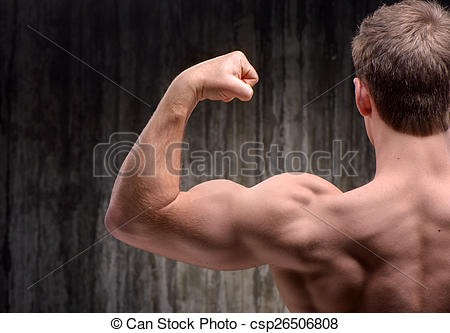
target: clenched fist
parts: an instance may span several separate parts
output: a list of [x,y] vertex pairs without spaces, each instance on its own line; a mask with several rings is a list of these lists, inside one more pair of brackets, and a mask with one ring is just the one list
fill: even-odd
[[253,91],[252,87],[258,82],[258,74],[242,52],[235,51],[198,64],[186,70],[180,74],[179,78],[191,85],[195,93],[196,102],[207,99],[228,102],[235,98],[245,101],[249,101],[253,95]]

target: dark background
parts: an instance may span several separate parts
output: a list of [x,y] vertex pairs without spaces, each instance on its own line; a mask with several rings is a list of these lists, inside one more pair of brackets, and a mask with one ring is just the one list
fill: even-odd
[[[104,1],[16,1],[0,0],[0,90],[1,94],[0,233],[0,310],[4,312],[166,311],[186,312],[245,311],[285,311],[267,266],[240,272],[216,272],[178,263],[127,246],[110,237],[102,238],[106,233],[103,222],[114,178],[95,178],[92,169],[102,164],[92,155],[95,145],[109,140],[110,134],[117,131],[140,132],[148,120],[169,83],[182,70],[200,61],[237,49],[245,53],[261,76],[251,103],[202,103],[190,118],[186,138],[192,149],[237,150],[242,142],[250,140],[278,144],[287,152],[294,149],[310,153],[316,150],[331,151],[332,140],[343,140],[343,149],[360,151],[353,164],[360,177],[327,177],[344,191],[370,181],[374,173],[374,154],[365,134],[363,123],[354,106],[352,79],[347,79],[307,106],[303,106],[353,73],[350,43],[360,21],[382,3],[374,0],[328,1]],[[146,102],[150,108],[41,36],[33,28],[57,43]],[[252,185],[269,176],[266,169],[263,177],[232,177],[241,184]],[[188,188],[209,178],[188,176],[183,179],[183,188]],[[65,266],[47,275],[71,258]],[[42,277],[46,277],[31,288],[27,288]],[[73,258],[94,243],[92,247]]]

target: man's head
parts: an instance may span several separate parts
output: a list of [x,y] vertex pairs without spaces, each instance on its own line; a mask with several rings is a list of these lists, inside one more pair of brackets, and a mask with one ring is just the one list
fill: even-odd
[[354,37],[352,45],[352,55],[358,78],[355,82],[356,101],[361,114],[365,117],[367,129],[370,137],[371,126],[376,126],[370,123],[372,111],[378,112],[377,118],[396,131],[417,136],[426,136],[445,131],[449,128],[450,98],[450,13],[436,3],[417,0],[407,0],[390,6],[383,6],[362,22],[358,34]]

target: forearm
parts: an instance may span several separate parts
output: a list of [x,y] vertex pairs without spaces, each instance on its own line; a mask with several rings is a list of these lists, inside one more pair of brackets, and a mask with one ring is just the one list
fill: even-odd
[[[174,144],[182,142],[187,121],[197,103],[196,92],[190,78],[186,73],[181,73],[172,83],[161,100],[156,110],[142,132],[132,151],[128,155],[122,166],[121,171],[115,183],[113,199],[126,199],[135,198],[134,202],[138,203],[146,209],[160,209],[174,200],[179,192],[179,180],[180,176],[178,171],[181,167],[181,150]],[[138,167],[132,175],[128,174],[136,164],[136,157],[138,157]]]

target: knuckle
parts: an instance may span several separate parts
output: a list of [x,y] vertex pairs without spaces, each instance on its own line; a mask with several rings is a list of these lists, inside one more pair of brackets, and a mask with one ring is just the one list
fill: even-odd
[[233,50],[232,55],[240,57],[245,57],[245,55],[242,51],[238,50],[235,51],[234,52]]

